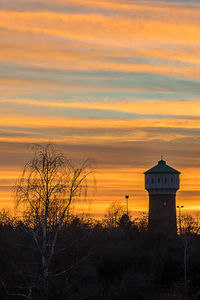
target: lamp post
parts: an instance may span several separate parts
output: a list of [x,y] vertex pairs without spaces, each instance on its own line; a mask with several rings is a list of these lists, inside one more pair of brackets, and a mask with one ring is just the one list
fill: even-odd
[[128,205],[129,195],[127,195],[125,196],[126,202],[127,214],[128,216]]
[[178,205],[177,207],[179,210],[179,233],[181,234],[182,231],[181,226],[181,209],[185,206],[181,205]]

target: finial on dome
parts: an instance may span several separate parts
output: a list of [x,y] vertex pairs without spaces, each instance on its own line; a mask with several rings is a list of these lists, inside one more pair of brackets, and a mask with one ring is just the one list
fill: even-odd
[[158,162],[159,165],[163,164],[162,165],[166,164],[166,162],[163,158],[163,153],[161,151],[161,160],[159,161]]

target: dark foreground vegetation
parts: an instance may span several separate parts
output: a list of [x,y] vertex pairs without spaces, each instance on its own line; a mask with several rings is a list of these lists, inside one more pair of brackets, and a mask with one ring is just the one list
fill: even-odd
[[[70,216],[63,224],[59,232],[54,254],[49,269],[46,291],[44,290],[41,254],[35,244],[29,225],[11,217],[6,212],[1,212],[0,219],[0,299],[48,299],[87,300],[156,299],[200,299],[200,236],[196,233],[196,229],[190,225],[182,234],[170,239],[161,234],[154,235],[147,232],[145,218],[131,222],[127,215],[123,215],[114,225],[104,222],[95,222],[90,219]],[[48,237],[54,230],[53,225],[48,231]]]

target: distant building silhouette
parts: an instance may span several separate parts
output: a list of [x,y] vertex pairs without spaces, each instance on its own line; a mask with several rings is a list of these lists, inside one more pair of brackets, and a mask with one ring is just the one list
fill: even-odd
[[176,193],[179,188],[180,180],[179,176],[180,172],[174,169],[167,165],[165,161],[161,159],[156,166],[144,172],[145,176],[145,188],[149,194],[149,231],[154,232],[162,232],[166,234],[176,234],[177,229],[176,218]]

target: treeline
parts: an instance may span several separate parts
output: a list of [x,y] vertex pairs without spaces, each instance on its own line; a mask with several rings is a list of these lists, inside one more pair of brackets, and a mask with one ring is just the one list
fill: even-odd
[[185,220],[186,227],[181,220],[180,235],[168,237],[165,232],[150,234],[147,228],[147,216],[132,220],[116,202],[109,208],[104,219],[100,223],[89,218],[75,216],[70,212],[71,204],[77,202],[80,198],[84,199],[87,195],[88,187],[92,186],[95,181],[93,177],[93,163],[88,159],[77,162],[70,159],[55,149],[52,144],[36,145],[32,159],[25,164],[23,171],[14,188],[15,200],[15,206],[23,212],[22,219],[15,218],[3,210],[0,214],[0,300],[12,299],[45,300],[120,300],[127,299],[146,300],[198,299],[200,292],[200,250],[199,225],[190,218]]
[[[95,221],[86,217],[78,217],[71,214],[65,220],[59,233],[48,273],[47,284],[44,285],[43,265],[42,261],[43,255],[39,250],[34,239],[33,231],[40,235],[40,231],[35,229],[25,219],[21,221],[12,217],[7,212],[1,212],[0,217],[0,299],[31,299],[38,300],[43,299],[90,300],[153,299],[164,299],[168,300],[177,299],[200,299],[200,240],[195,223],[193,227],[190,217],[190,227],[184,228],[182,234],[170,238],[164,234],[149,234],[146,225],[146,216],[136,220],[132,220],[125,214],[120,217],[115,224],[110,224],[108,217],[101,221]],[[54,226],[50,226],[48,230],[48,238],[55,233]]]

